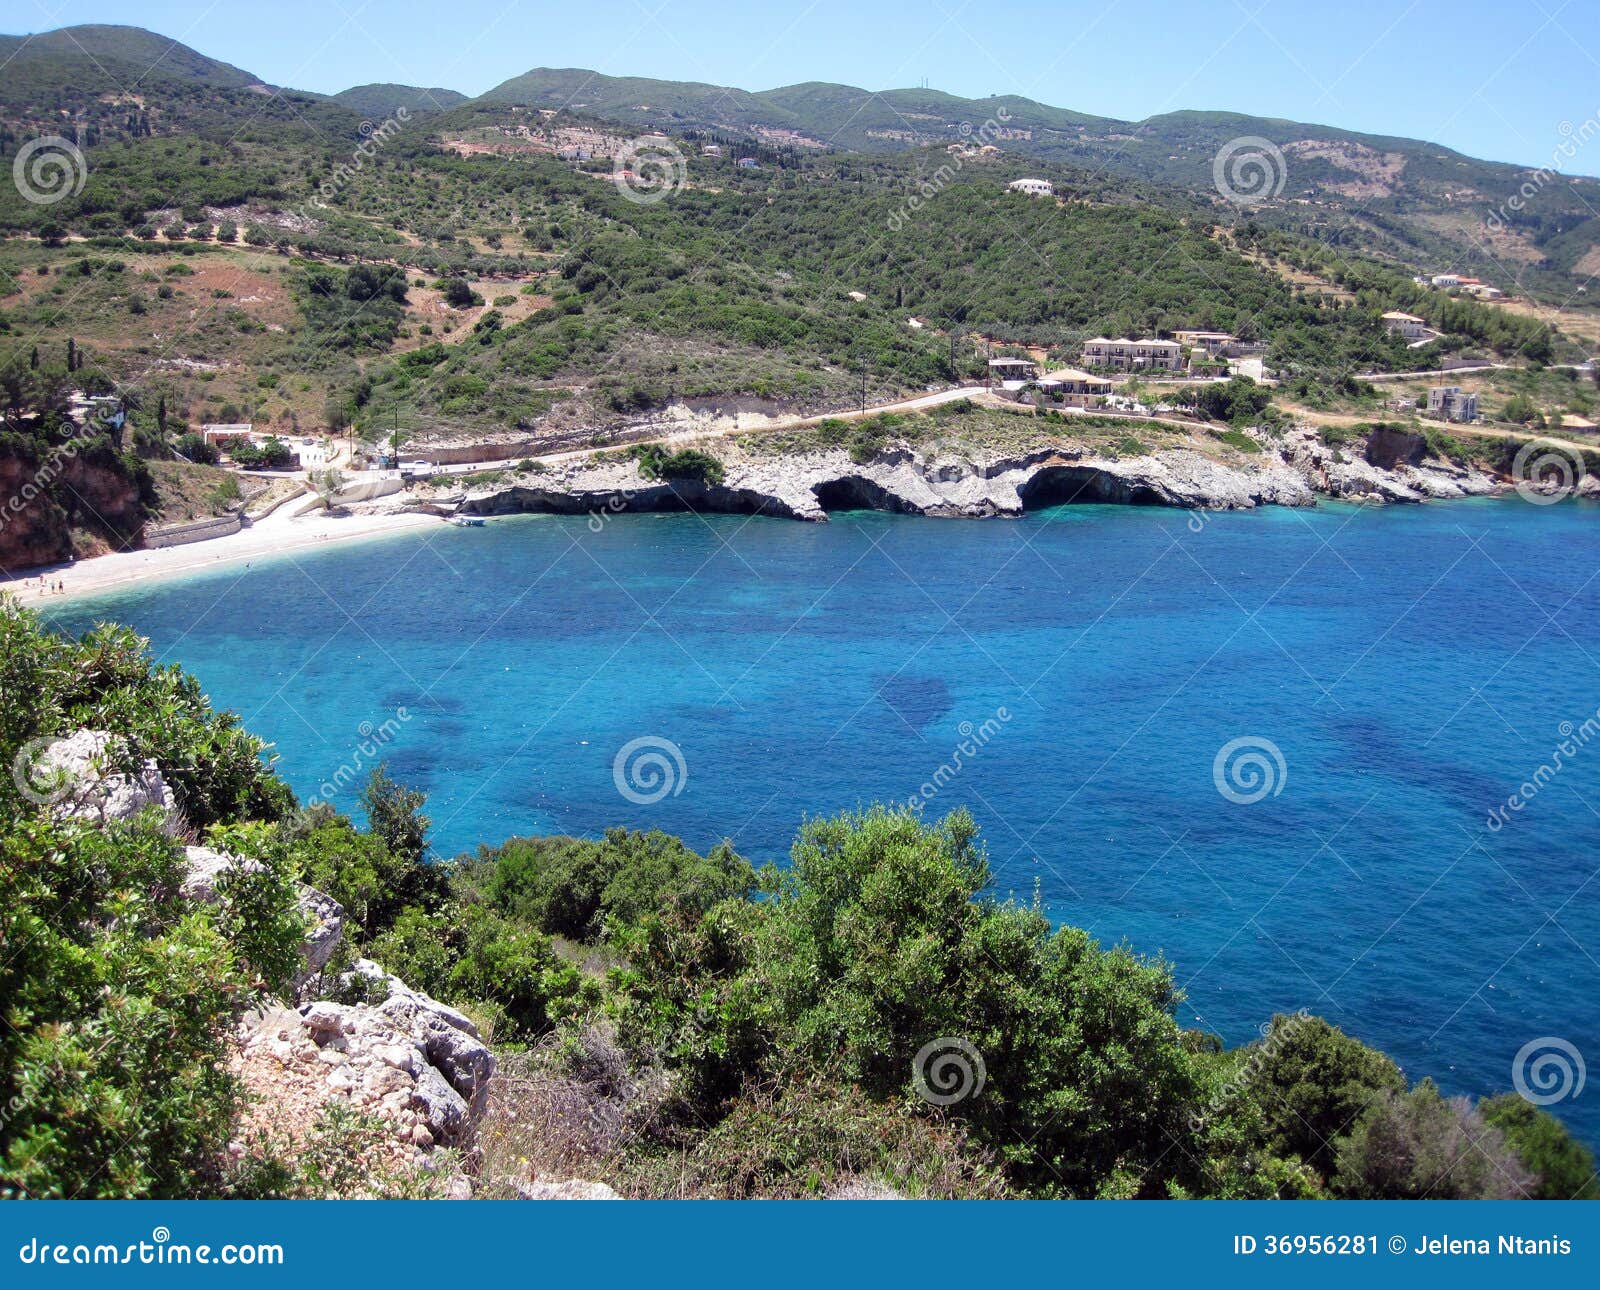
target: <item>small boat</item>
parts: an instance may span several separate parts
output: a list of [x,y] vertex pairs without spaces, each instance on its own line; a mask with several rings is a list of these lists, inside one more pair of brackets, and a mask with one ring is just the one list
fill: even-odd
[[486,521],[482,518],[456,514],[448,517],[446,522],[459,527],[484,527]]

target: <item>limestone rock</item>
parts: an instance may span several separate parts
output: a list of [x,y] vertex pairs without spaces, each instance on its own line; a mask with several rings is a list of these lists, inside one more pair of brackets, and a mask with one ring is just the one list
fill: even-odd
[[52,806],[63,817],[102,825],[131,818],[153,806],[162,813],[166,830],[175,834],[182,825],[173,794],[153,759],[134,769],[125,769],[126,750],[121,740],[108,732],[83,729],[48,743],[34,756],[26,768],[26,791]]
[[969,518],[1021,515],[1027,509],[1069,500],[1151,504],[1194,509],[1249,509],[1263,505],[1312,506],[1318,494],[1390,503],[1494,494],[1503,486],[1493,475],[1432,456],[1426,435],[1384,428],[1342,446],[1324,444],[1315,427],[1296,427],[1279,436],[1247,430],[1261,450],[1253,453],[1202,452],[1179,446],[1135,457],[1103,454],[1073,445],[1070,416],[1066,428],[1039,428],[1039,446],[1011,453],[957,443],[888,444],[865,463],[853,461],[843,447],[776,454],[721,448],[726,476],[721,484],[642,479],[631,458],[575,460],[505,484],[468,490],[455,499],[461,512],[482,514],[528,511],[586,515],[595,529],[622,512],[694,509],[825,521],[830,510],[867,508],[896,513]]
[[605,1183],[570,1179],[561,1181],[537,1180],[518,1184],[518,1198],[526,1200],[619,1200],[623,1198],[613,1189]]
[[[297,993],[329,962],[342,940],[345,916],[342,906],[326,894],[305,884],[299,884],[297,905],[306,922],[307,930],[302,949],[306,965],[294,980],[293,987]],[[217,900],[220,880],[229,872],[261,872],[262,866],[258,861],[199,846],[185,847],[186,870],[181,889],[184,898],[207,903]]]
[[180,893],[187,899],[209,904],[219,899],[219,885],[222,878],[232,872],[252,873],[261,871],[262,865],[257,861],[199,846],[185,847],[186,870]]
[[483,1111],[497,1062],[466,1015],[412,988],[371,961],[362,959],[340,981],[347,989],[364,982],[368,996],[382,992],[382,998],[357,1005],[317,999],[301,1005],[294,1022],[308,1036],[328,1070],[325,1081],[328,1092],[395,1122],[407,1140],[420,1148],[461,1143]]

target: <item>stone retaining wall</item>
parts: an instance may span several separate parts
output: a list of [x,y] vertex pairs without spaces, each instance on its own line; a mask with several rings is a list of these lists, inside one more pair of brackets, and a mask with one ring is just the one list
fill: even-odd
[[146,528],[144,536],[144,545],[148,548],[161,548],[183,545],[229,535],[240,531],[243,525],[242,517],[237,512],[222,516],[156,527]]

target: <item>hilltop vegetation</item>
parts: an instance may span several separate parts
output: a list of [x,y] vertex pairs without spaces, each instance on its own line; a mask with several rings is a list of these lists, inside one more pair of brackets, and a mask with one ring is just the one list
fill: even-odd
[[456,91],[440,87],[427,88],[388,83],[376,83],[351,87],[332,96],[334,101],[352,108],[369,120],[375,121],[392,115],[401,108],[414,115],[443,111],[466,101],[466,96]]
[[[734,133],[793,132],[811,144],[871,154],[961,143],[986,122],[999,124],[1001,146],[1032,158],[1190,192],[1226,221],[1238,214],[1215,190],[1213,164],[1221,148],[1239,138],[1265,138],[1281,149],[1273,199],[1247,214],[1314,240],[1392,258],[1407,266],[1477,273],[1508,288],[1514,272],[1527,290],[1563,302],[1588,275],[1577,263],[1600,246],[1600,180],[1580,179],[1551,183],[1530,167],[1480,160],[1422,141],[1219,111],[1179,111],[1130,122],[1053,107],[1013,95],[969,100],[930,89],[869,90],[814,82],[754,93],[694,83],[610,77],[587,71],[539,68],[509,80],[486,93],[484,100],[581,111],[632,126]],[[1534,191],[1509,206],[1528,183]]]

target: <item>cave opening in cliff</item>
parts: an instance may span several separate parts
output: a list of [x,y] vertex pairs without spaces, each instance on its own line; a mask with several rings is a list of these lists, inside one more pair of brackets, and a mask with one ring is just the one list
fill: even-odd
[[895,513],[917,513],[917,508],[892,495],[879,485],[861,476],[846,476],[820,482],[813,486],[813,492],[820,507],[826,512],[861,510],[885,511]]
[[1024,510],[1037,510],[1060,505],[1098,503],[1160,506],[1168,504],[1155,490],[1141,483],[1090,466],[1052,466],[1038,471],[1018,489]]

